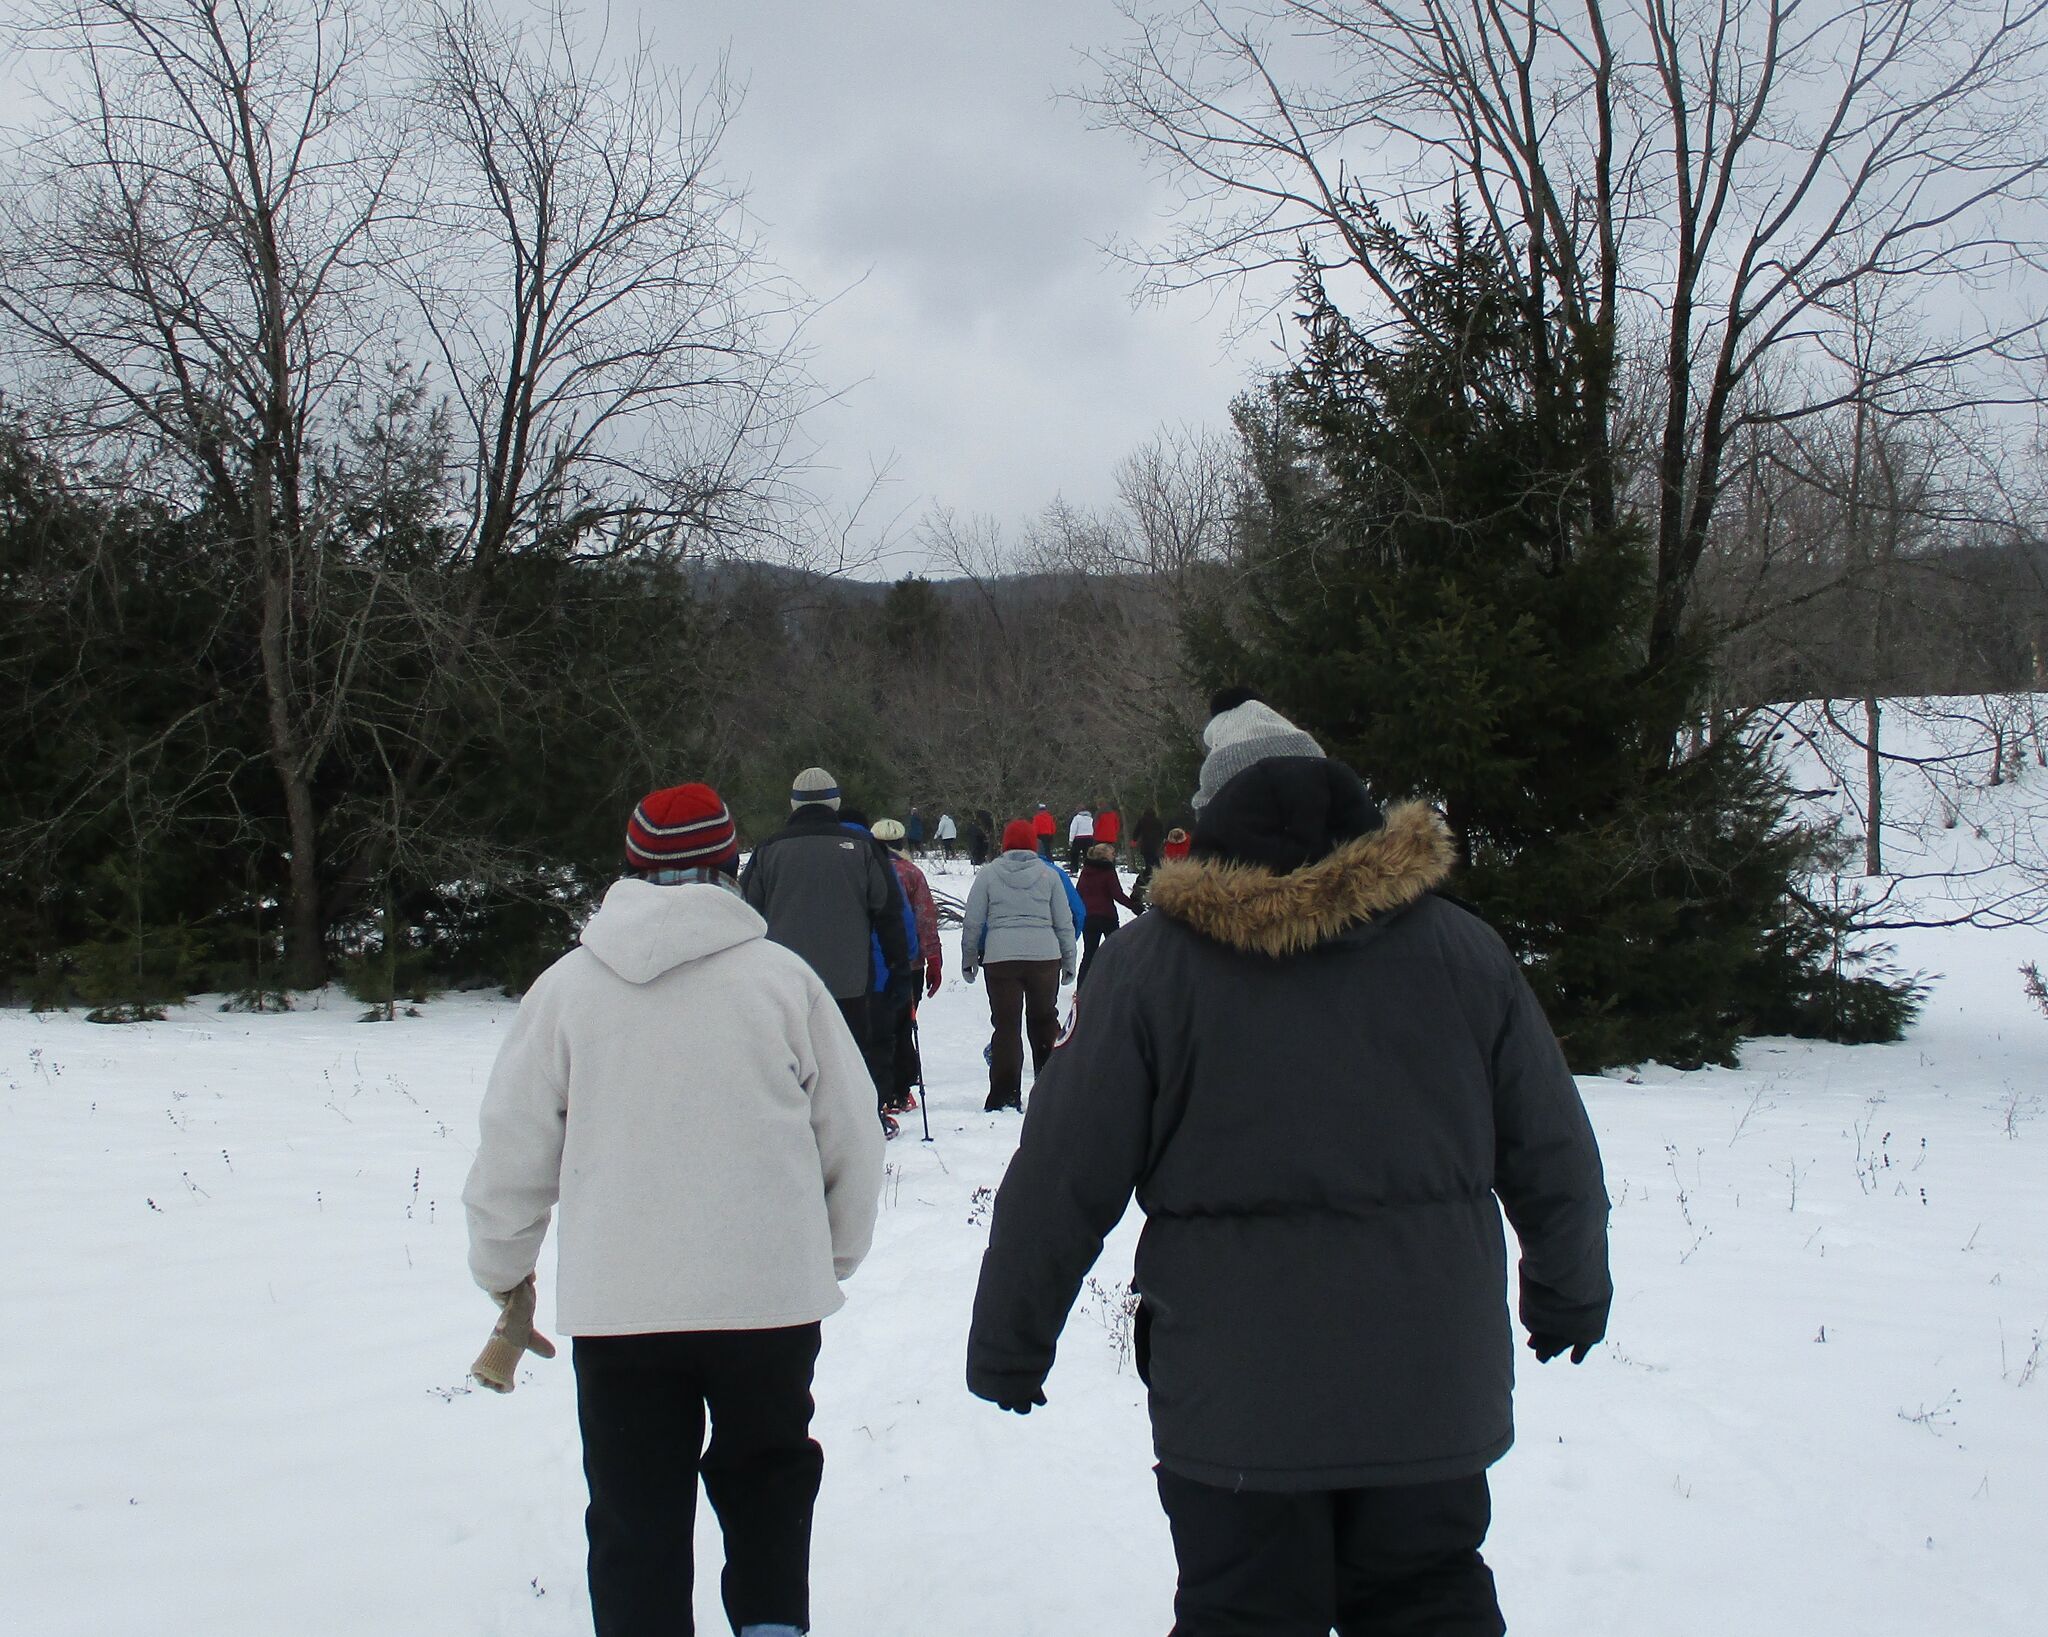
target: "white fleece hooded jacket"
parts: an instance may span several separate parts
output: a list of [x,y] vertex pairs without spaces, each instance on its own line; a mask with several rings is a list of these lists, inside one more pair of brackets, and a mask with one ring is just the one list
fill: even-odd
[[883,1167],[874,1087],[838,1006],[803,958],[765,939],[765,921],[737,895],[717,885],[656,885],[630,879],[613,884],[577,948],[548,968],[527,993],[499,1054],[481,1108],[481,1141],[465,1190],[472,1274],[486,1291],[510,1290],[531,1272],[558,1201],[557,1328],[573,1336],[773,1328],[820,1320],[844,1303],[837,1281],[851,1275],[870,1247]]

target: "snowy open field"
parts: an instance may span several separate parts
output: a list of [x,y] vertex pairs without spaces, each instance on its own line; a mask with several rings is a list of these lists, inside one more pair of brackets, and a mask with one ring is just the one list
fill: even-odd
[[[460,1200],[479,1096],[512,1003],[460,996],[378,1027],[337,994],[321,1009],[252,1018],[193,1004],[161,1024],[98,1028],[73,1015],[0,1014],[0,1306],[10,1329],[0,1353],[0,1631],[34,1637],[191,1633],[198,1637],[474,1637],[587,1632],[573,1387],[567,1359],[531,1364],[510,1399],[469,1390],[463,1376],[494,1315],[466,1278]],[[1740,1068],[1583,1081],[1614,1194],[1615,1313],[1610,1340],[1582,1368],[1522,1366],[1517,1447],[1496,1470],[1492,1558],[1512,1630],[1587,1637],[1853,1636],[1927,1632],[2032,1637],[2048,1627],[2048,1186],[2048,1021],[2024,1000],[2016,967],[2048,956],[2048,933],[1941,931],[1901,937],[1902,963],[1942,975],[1922,1021],[1904,1044],[1860,1049],[1755,1041]],[[1065,1338],[1045,1409],[1022,1421],[968,1398],[961,1383],[964,1334],[991,1190],[1015,1141],[1016,1119],[982,1115],[984,994],[959,984],[949,951],[947,987],[923,1012],[934,1142],[896,1141],[875,1250],[826,1333],[816,1429],[828,1455],[815,1552],[815,1616],[820,1636],[1157,1634],[1170,1624],[1171,1553],[1151,1487],[1142,1390],[1117,1349],[1116,1289],[1128,1276],[1136,1219],[1119,1229]],[[720,1632],[709,1509],[700,1520],[699,1626]]]

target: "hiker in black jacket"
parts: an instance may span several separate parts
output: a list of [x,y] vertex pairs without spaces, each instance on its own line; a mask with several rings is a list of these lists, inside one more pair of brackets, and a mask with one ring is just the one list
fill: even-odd
[[1041,1403],[1056,1340],[1081,1283],[1134,1190],[1147,1222],[1136,1257],[1136,1353],[1150,1402],[1161,1494],[1180,1564],[1175,1636],[1397,1632],[1494,1637],[1505,1629],[1480,1547],[1490,1518],[1485,1470],[1510,1447],[1513,1351],[1500,1206],[1521,1240],[1520,1313],[1537,1358],[1582,1357],[1604,1334],[1611,1295],[1600,1157],[1573,1078],[1517,963],[1483,921],[1433,892],[1455,862],[1447,828],[1417,802],[1379,813],[1359,780],[1283,717],[1239,693],[1209,723],[1193,857],[1157,872],[1150,913],[1102,947],[1068,1035],[1046,1064],[995,1206],[968,1345],[972,1392],[1020,1414]]
[[[744,898],[767,920],[767,937],[803,956],[823,980],[873,1067],[874,1018],[882,1009],[870,999],[889,974],[908,966],[909,952],[903,896],[885,849],[863,830],[851,831],[843,820],[838,784],[826,770],[814,767],[799,773],[793,783],[789,823],[758,845],[739,880]],[[895,1126],[877,1109],[886,1131]]]

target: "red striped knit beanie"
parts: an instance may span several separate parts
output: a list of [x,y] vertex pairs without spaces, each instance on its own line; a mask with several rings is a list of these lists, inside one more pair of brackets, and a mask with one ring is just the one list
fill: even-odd
[[734,821],[716,790],[700,782],[653,791],[639,802],[629,821],[624,845],[627,868],[644,873],[673,869],[718,868],[736,859],[739,853]]

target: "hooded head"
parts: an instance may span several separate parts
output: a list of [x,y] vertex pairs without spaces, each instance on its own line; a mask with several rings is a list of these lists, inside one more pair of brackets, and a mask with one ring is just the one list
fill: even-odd
[[835,778],[821,767],[811,767],[800,772],[793,781],[790,797],[792,811],[806,805],[821,805],[837,810],[841,804],[841,794]]
[[1383,816],[1355,772],[1328,758],[1312,737],[1268,705],[1237,690],[1226,690],[1212,702],[1219,707],[1203,733],[1207,753],[1194,803],[1198,818],[1193,850],[1200,855],[1262,866],[1279,874],[1293,871],[1382,826]]
[[1029,821],[1018,819],[1007,822],[1003,829],[1001,840],[1003,852],[1017,850],[1036,851],[1037,835]]

